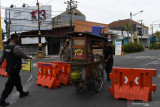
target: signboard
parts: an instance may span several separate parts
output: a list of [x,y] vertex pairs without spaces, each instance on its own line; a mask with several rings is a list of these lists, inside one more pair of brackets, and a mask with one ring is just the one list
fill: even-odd
[[[9,23],[9,19],[11,22],[10,26],[10,30],[11,32],[18,31],[27,31],[38,30],[38,11],[36,6],[31,6],[29,7],[10,8],[6,8],[6,15],[5,17],[7,22]],[[51,10],[51,6],[50,5],[46,5],[44,6],[40,6],[39,12],[40,16],[41,25],[40,26],[40,30],[51,30],[52,28]]]
[[122,41],[115,41],[115,55],[121,55],[122,53]]
[[108,41],[111,41],[111,35],[108,35]]
[[[38,44],[39,42],[39,38],[37,37],[27,37],[25,38],[21,38],[21,44]],[[45,37],[41,37],[41,43],[45,43],[46,42]]]
[[22,59],[22,69],[20,70],[27,71],[31,71],[31,60],[29,59]]
[[72,50],[73,54],[72,58],[73,57],[84,58],[85,56],[85,50],[82,48],[73,48],[73,52]]
[[75,56],[78,57],[84,57],[83,52],[84,52],[83,49],[76,49],[75,52]]

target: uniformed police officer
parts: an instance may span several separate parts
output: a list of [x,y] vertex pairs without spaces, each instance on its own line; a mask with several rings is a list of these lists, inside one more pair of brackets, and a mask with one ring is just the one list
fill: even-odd
[[59,54],[60,58],[60,61],[69,62],[70,62],[71,58],[71,50],[69,46],[69,39],[65,39],[64,41],[64,45],[60,50]]
[[26,59],[31,59],[33,58],[23,53],[20,47],[17,45],[19,41],[19,35],[17,34],[12,34],[11,36],[9,45],[8,45],[4,48],[3,53],[0,59],[0,64],[1,66],[5,58],[7,63],[6,67],[6,71],[9,75],[8,80],[5,85],[5,88],[2,93],[0,100],[0,105],[4,106],[8,106],[9,104],[9,103],[5,101],[5,100],[12,91],[14,87],[15,86],[17,90],[18,92],[19,90],[20,95],[19,97],[21,98],[26,96],[30,93],[28,92],[24,92],[23,89],[21,82],[21,79],[19,73],[21,69],[22,65],[21,67],[22,63],[21,58]]
[[107,76],[107,81],[110,81],[109,77],[109,73],[113,72],[112,71],[113,61],[113,55],[112,50],[113,52],[112,47],[111,45],[110,47],[108,40],[105,41],[104,51],[104,55],[105,65],[105,69]]

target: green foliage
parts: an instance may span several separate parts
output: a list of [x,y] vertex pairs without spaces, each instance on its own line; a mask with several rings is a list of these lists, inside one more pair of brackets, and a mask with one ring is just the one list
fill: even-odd
[[155,50],[160,49],[160,43],[159,43],[154,42],[150,44],[149,49],[151,49]]
[[[140,52],[144,51],[144,49],[143,45],[142,45],[138,43],[131,43],[124,45],[124,52],[127,53]],[[115,45],[113,44],[111,44],[113,51],[113,55],[115,55]],[[123,49],[122,50],[123,52]]]
[[128,23],[124,26],[126,27],[126,31],[129,32],[130,28],[130,24]]
[[129,36],[130,24],[128,23],[124,26],[126,27],[127,34],[128,44],[129,42]]
[[124,45],[124,52],[127,53],[140,52],[144,51],[144,49],[143,45],[142,45],[138,43],[131,43]]
[[160,34],[160,32],[158,30],[156,33],[156,37],[159,38]]
[[3,29],[1,29],[2,31],[2,40],[4,40],[5,34],[6,34]]

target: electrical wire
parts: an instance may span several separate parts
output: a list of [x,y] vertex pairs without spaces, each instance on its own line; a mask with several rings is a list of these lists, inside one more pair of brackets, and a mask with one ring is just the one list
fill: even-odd
[[31,5],[35,2],[36,2],[36,0],[30,4]]

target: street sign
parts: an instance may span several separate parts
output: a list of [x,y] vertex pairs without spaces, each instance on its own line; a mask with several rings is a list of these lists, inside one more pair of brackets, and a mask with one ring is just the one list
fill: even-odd
[[122,53],[122,41],[115,41],[115,55],[121,55]]

